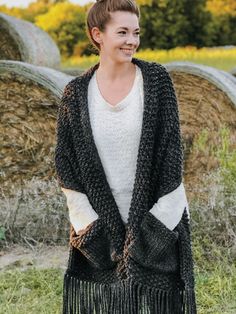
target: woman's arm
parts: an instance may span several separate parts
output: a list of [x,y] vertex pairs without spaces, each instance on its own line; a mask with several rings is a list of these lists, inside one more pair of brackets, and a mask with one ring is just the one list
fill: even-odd
[[72,82],[71,80],[66,86],[59,104],[57,119],[57,140],[54,158],[57,178],[59,185],[66,196],[69,210],[69,215],[71,223],[73,226],[77,234],[79,230],[83,229],[93,221],[99,217],[92,208],[84,191],[83,185],[80,179],[81,177],[79,166],[76,162],[75,149],[74,151],[72,134],[69,117],[70,106],[75,100],[75,94]]
[[160,91],[159,100],[160,105],[159,116],[160,122],[162,125],[161,139],[157,157],[156,155],[157,160],[161,160],[159,167],[159,186],[157,198],[157,202],[153,206],[150,211],[153,215],[163,223],[167,227],[172,230],[177,226],[181,219],[185,208],[190,219],[189,209],[184,186],[182,181],[183,173],[183,169],[184,147],[183,147],[179,113],[179,107],[175,89],[170,75],[164,66],[161,66],[162,72],[161,77],[163,81],[162,88]]
[[171,230],[172,230],[177,226],[181,219],[185,208],[186,207],[189,219],[190,215],[188,206],[188,202],[186,196],[185,189],[183,183],[181,183],[176,189],[158,199],[158,202],[154,204],[152,208],[150,210],[151,213]]
[[76,233],[78,234],[79,231],[86,228],[87,226],[98,218],[97,214],[92,207],[86,195],[86,194],[72,190],[63,188],[61,188],[65,195],[67,200],[67,204],[69,211],[69,215],[70,221],[73,226]]
[[70,104],[75,101],[75,94],[73,85],[71,80],[65,87],[63,94],[58,107],[57,119],[56,136],[56,145],[54,159],[57,179],[60,186],[64,188],[75,190],[79,192],[84,192],[83,186],[81,180],[79,165],[76,164],[75,151],[73,145],[73,141],[69,117]]

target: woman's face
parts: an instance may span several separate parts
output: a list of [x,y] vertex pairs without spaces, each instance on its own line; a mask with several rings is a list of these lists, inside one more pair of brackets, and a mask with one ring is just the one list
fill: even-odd
[[115,62],[124,62],[131,61],[133,55],[139,46],[140,42],[140,37],[139,33],[140,31],[139,26],[139,22],[138,17],[134,14],[129,12],[121,11],[111,12],[111,20],[106,26],[105,32],[98,31],[97,38],[101,48],[100,53],[100,57],[107,61],[109,59]]

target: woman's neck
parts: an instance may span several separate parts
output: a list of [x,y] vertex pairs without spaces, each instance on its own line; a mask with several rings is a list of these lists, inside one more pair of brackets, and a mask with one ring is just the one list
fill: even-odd
[[97,68],[97,73],[98,77],[103,78],[103,80],[111,81],[115,82],[130,76],[130,75],[134,74],[135,70],[135,66],[132,62],[128,62],[116,64],[108,61],[104,62],[100,59],[98,70]]

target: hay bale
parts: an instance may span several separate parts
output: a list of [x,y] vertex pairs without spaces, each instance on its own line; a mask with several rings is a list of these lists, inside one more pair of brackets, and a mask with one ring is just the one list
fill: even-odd
[[231,75],[234,75],[232,76],[236,77],[236,67],[234,68],[230,71]]
[[77,68],[60,68],[60,71],[66,74],[73,76],[80,76],[84,71],[84,70]]
[[0,179],[0,184],[3,192],[7,193],[9,185],[19,183],[35,176],[39,179],[45,180],[54,175],[55,171],[53,161],[53,157],[55,145],[55,132],[57,111],[57,107],[64,87],[73,77],[49,68],[36,66],[18,61],[0,61],[0,114],[1,118],[0,133],[1,138],[0,149],[1,168]]
[[[226,126],[230,131],[230,150],[236,149],[236,82],[234,78],[226,72],[210,67],[189,62],[172,62],[165,65],[170,74],[173,79],[179,104],[181,127],[183,137],[185,153],[184,178],[189,191],[199,190],[204,180],[204,176],[218,168],[219,162],[214,153],[221,144],[220,129]],[[196,145],[199,141],[199,134],[202,134],[202,142],[205,145],[198,144],[198,149]]]
[[0,32],[1,36],[0,47],[0,60],[11,60],[22,61],[36,65],[52,67],[53,68],[58,68],[60,64],[60,53],[58,47],[49,35],[41,29],[29,22],[1,13],[0,14]]

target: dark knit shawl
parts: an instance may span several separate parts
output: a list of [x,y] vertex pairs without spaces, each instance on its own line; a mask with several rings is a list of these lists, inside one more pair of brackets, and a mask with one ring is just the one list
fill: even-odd
[[76,234],[71,224],[70,226],[70,248],[68,265],[64,278],[63,303],[63,313],[80,314],[100,313],[105,314],[122,313],[126,314],[147,313],[154,314],[196,313],[195,290],[190,226],[186,208],[178,225],[171,231],[149,211],[159,198],[176,189],[182,183],[183,167],[183,151],[177,99],[171,78],[164,66],[158,63],[133,58],[132,62],[140,67],[143,76],[144,88],[144,109],[141,136],[139,146],[135,178],[127,226],[125,227],[109,185],[93,137],[88,108],[88,84],[99,63],[71,81],[66,86],[58,108],[57,133],[57,143],[55,153],[55,164],[59,186],[85,193],[89,201],[99,217],[84,230]]

